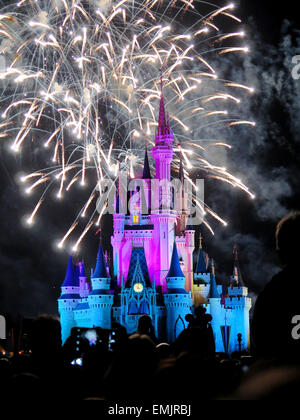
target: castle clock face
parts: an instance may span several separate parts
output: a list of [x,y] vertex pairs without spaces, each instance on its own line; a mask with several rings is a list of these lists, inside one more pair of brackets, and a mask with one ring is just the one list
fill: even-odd
[[134,290],[136,293],[140,293],[142,292],[144,287],[143,284],[139,283],[136,283],[134,286]]

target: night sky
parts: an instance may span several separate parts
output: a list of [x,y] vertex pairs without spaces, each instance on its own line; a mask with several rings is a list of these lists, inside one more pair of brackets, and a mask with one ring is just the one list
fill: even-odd
[[[244,281],[254,298],[280,267],[275,250],[274,232],[277,221],[287,213],[300,208],[300,80],[296,81],[292,78],[292,57],[300,54],[300,18],[297,23],[297,2],[290,0],[283,2],[251,0],[240,0],[238,15],[243,18],[251,53],[234,64],[229,58],[224,59],[221,70],[231,78],[255,87],[256,93],[248,97],[243,113],[247,120],[257,121],[256,129],[235,128],[226,134],[229,142],[233,145],[227,165],[231,172],[241,177],[256,195],[256,200],[250,200],[242,192],[213,180],[206,180],[206,202],[230,223],[226,229],[215,223],[215,238],[203,229],[205,249],[216,260],[218,282],[227,283],[233,268],[233,244],[238,244]],[[17,157],[8,152],[5,143],[1,139],[0,170],[0,216],[1,224],[0,247],[0,313],[8,313],[14,318],[17,314],[32,316],[42,313],[56,314],[56,302],[65,273],[68,256],[66,252],[58,252],[53,245],[70,224],[70,213],[78,204],[78,197],[74,194],[61,204],[53,201],[41,212],[33,229],[27,229],[22,222],[22,216],[31,212],[32,202],[21,191],[16,179],[24,167],[24,154]],[[95,262],[98,239],[92,231],[85,239],[82,255],[89,269]],[[31,164],[35,170],[39,158],[33,155]],[[106,231],[104,244],[108,244],[109,231]]]

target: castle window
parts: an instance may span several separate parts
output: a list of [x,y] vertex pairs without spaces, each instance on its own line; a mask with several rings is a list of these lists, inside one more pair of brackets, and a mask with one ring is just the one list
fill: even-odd
[[145,314],[149,315],[150,313],[149,306],[147,300],[143,299],[140,305],[139,312],[141,314]]
[[129,307],[129,315],[138,314],[139,312],[138,305],[137,307],[137,303],[134,299],[130,302]]

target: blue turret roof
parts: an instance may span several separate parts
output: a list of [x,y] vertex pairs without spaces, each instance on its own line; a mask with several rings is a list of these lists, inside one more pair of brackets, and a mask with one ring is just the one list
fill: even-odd
[[97,289],[92,291],[91,291],[90,295],[110,295],[114,293],[112,290],[106,289]]
[[199,274],[207,273],[207,269],[206,256],[204,251],[202,250],[204,249],[200,249],[199,252],[198,260],[197,262],[196,273]]
[[64,282],[62,286],[63,287],[79,287],[79,278],[74,269],[73,260],[71,255],[69,258],[69,260],[67,270]]
[[100,244],[97,257],[97,261],[95,270],[93,273],[92,278],[108,278],[105,261],[102,244],[101,246]]
[[220,299],[220,295],[217,288],[216,279],[214,274],[211,274],[210,290],[209,294],[209,298],[212,299]]
[[64,294],[60,296],[59,300],[66,300],[70,299],[74,300],[76,299],[80,299],[80,295],[78,294]]
[[198,274],[206,274],[208,273],[207,260],[207,256],[205,252],[203,251],[202,242],[202,235],[200,231],[200,236],[199,241],[200,239],[199,250],[198,259],[195,273]]
[[176,242],[174,242],[174,244],[171,262],[169,271],[167,277],[168,278],[174,278],[176,277],[183,278],[185,277],[183,273],[181,268],[177,249]]

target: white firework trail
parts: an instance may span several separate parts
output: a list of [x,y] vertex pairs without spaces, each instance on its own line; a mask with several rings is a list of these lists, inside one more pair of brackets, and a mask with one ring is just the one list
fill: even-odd
[[[38,211],[53,197],[52,189],[60,200],[78,183],[86,191],[82,193],[82,206],[68,231],[58,243],[61,248],[80,225],[79,221],[88,216],[88,221],[81,230],[73,248],[77,250],[88,231],[99,223],[99,213],[91,210],[98,181],[106,177],[116,179],[121,164],[133,177],[142,162],[146,142],[152,146],[160,93],[160,78],[162,73],[172,129],[180,142],[180,153],[184,156],[185,173],[189,177],[194,169],[202,169],[212,177],[237,187],[254,199],[247,186],[226,171],[205,160],[206,146],[231,148],[223,139],[213,139],[210,143],[204,139],[194,139],[190,127],[228,126],[245,125],[254,126],[254,122],[231,118],[224,105],[227,101],[238,107],[241,101],[235,94],[240,90],[252,94],[254,89],[234,81],[220,80],[209,58],[234,53],[248,53],[248,45],[235,45],[246,35],[239,27],[241,21],[233,14],[234,4],[219,7],[203,1],[170,0],[21,0],[0,9],[0,57],[4,57],[7,66],[0,71],[1,109],[0,138],[9,145],[13,153],[28,152],[26,145],[29,141],[38,151],[43,147],[48,152],[52,166],[43,169],[37,168],[35,172],[22,177],[26,192],[32,196],[39,195],[27,224],[33,224]],[[226,225],[225,221],[204,203],[199,203],[205,210],[207,215]],[[220,29],[223,21],[231,21],[235,30],[231,33],[225,33]],[[212,233],[214,231],[206,218],[205,224]]]

